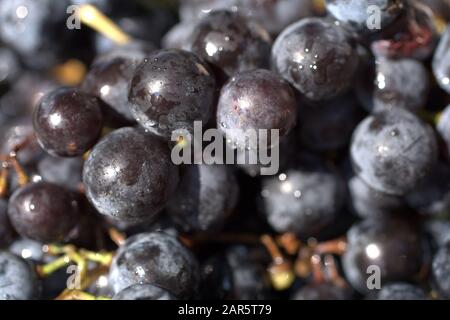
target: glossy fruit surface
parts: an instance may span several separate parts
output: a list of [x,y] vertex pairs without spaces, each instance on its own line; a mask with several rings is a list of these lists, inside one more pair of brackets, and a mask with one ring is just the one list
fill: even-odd
[[[280,138],[286,136],[296,124],[297,108],[294,93],[288,83],[271,71],[265,70],[254,70],[237,74],[228,81],[221,91],[217,109],[217,125],[224,135],[229,146],[233,148],[246,149],[269,148],[279,142],[270,140],[271,132],[264,131],[264,135],[260,134],[259,129],[271,130],[276,129]],[[250,133],[257,135],[257,141]]]
[[65,190],[59,186],[46,182],[30,183],[24,187],[17,190],[11,197],[9,203],[8,212],[11,222],[15,228],[21,235],[37,241],[45,242],[60,241],[75,227],[79,217],[79,204],[76,197],[72,192]]
[[369,289],[367,285],[368,278],[374,271],[367,273],[368,268],[371,266],[378,268],[381,279],[381,283],[391,281],[411,281],[418,276],[422,269],[428,265],[429,253],[429,249],[427,244],[415,225],[405,220],[391,219],[369,219],[361,222],[353,226],[347,234],[348,240],[346,252],[342,257],[343,269],[348,280],[355,289],[362,293],[368,293]]
[[355,130],[351,147],[351,154],[353,166],[356,174],[372,187],[383,192],[396,195],[403,195],[411,190],[430,172],[437,159],[437,145],[435,135],[431,128],[410,112],[398,108],[377,113],[365,119]]
[[191,36],[191,50],[203,59],[221,70],[227,75],[231,77],[236,73],[255,69],[267,66],[269,61],[271,41],[270,37],[266,30],[255,22],[247,19],[236,12],[228,11],[214,11],[202,19],[195,28]]
[[110,275],[111,283],[115,292],[119,292],[131,285],[140,284],[153,284],[172,292],[177,298],[184,299],[189,298],[196,290],[199,284],[199,266],[193,255],[174,237],[162,232],[153,232],[151,233],[144,233],[130,238],[120,250],[115,257],[111,268]]
[[95,147],[90,154],[84,165],[83,174],[83,181],[85,185],[87,198],[101,214],[113,217],[120,220],[139,221],[151,219],[164,207],[177,185],[178,181],[178,169],[171,161],[168,146],[157,137],[145,132],[141,129],[127,127],[114,131],[101,140]]
[[173,131],[184,129],[192,133],[194,121],[202,121],[206,124],[212,115],[215,92],[215,80],[208,68],[199,58],[193,54],[185,51],[172,49],[168,50],[160,50],[153,53],[140,65],[132,78],[128,97],[132,113],[139,124],[151,132],[166,138],[170,138]]
[[358,57],[355,43],[344,29],[327,20],[318,18],[306,18],[289,26],[277,38],[272,49],[272,68],[309,99],[314,100],[325,100],[333,98],[349,89],[358,66]]
[[7,251],[0,251],[0,300],[25,300],[34,299],[39,297],[39,285],[37,277],[31,265],[21,258],[12,254]]
[[77,89],[67,88],[62,88],[52,92],[44,97],[39,104],[34,113],[33,124],[39,142],[45,151],[53,155],[58,156],[64,156],[68,157],[81,155],[92,147],[97,141],[100,135],[102,127],[102,117],[101,108],[98,100],[93,96],[84,93]]
[[213,232],[221,229],[225,226],[227,218],[232,212],[236,204],[239,191],[239,188],[233,172],[224,165],[191,165],[186,167],[178,188],[167,207],[167,211],[174,221],[177,222],[181,229],[188,231],[200,231]]

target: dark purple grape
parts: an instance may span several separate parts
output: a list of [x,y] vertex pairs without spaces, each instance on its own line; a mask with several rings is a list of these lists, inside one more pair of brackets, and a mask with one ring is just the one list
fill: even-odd
[[6,251],[0,251],[0,300],[27,300],[39,298],[40,288],[37,276],[33,269],[31,264],[17,256]]
[[450,211],[450,168],[446,164],[438,163],[434,168],[431,174],[424,180],[406,196],[407,203],[416,211],[429,217],[437,217],[448,214]]
[[351,290],[348,288],[341,288],[334,285],[330,283],[313,283],[304,286],[299,290],[292,296],[292,300],[349,300],[351,297]]
[[332,100],[316,104],[306,104],[301,107],[299,111],[299,133],[301,141],[310,149],[318,151],[322,151],[335,150],[346,146],[351,140],[352,133],[363,117],[363,113],[354,96],[350,94]]
[[[279,134],[280,138],[285,137],[296,124],[297,106],[294,92],[286,81],[270,71],[261,69],[240,73],[231,78],[222,89],[217,109],[217,126],[222,132],[227,140],[227,144],[234,148],[247,149],[268,148],[279,142],[270,140],[271,132],[266,132],[266,136],[259,133],[258,129],[273,130],[271,129],[279,130]],[[256,134],[259,141],[254,141],[247,131],[248,130]]]
[[352,161],[355,173],[374,189],[390,194],[403,195],[411,190],[430,172],[437,159],[437,145],[435,135],[431,128],[413,114],[403,109],[396,108],[377,113],[365,119],[354,132],[351,148]]
[[427,70],[421,62],[411,59],[407,59],[391,60],[382,58],[377,61],[377,71],[374,89],[374,112],[389,108],[394,108],[399,107],[407,109],[411,111],[416,111],[426,105],[430,84]]
[[369,269],[370,266],[378,267],[381,284],[393,281],[408,281],[413,280],[420,275],[423,270],[428,264],[429,247],[427,242],[418,229],[414,224],[407,220],[380,218],[382,219],[371,219],[365,220],[353,226],[347,234],[347,248],[342,258],[343,269],[348,280],[353,287],[361,293],[369,293],[369,288],[367,284],[370,276],[372,276],[374,271]]
[[162,232],[152,232],[137,235],[130,238],[127,241],[118,251],[113,261],[110,271],[110,279],[112,287],[116,293],[132,285],[139,284],[152,284],[171,292],[179,299],[186,299],[192,296],[197,290],[199,283],[199,266],[194,256],[174,237]]
[[265,178],[262,182],[262,189],[261,193],[264,211],[269,223],[276,231],[281,233],[288,232],[293,232],[302,238],[314,237],[327,226],[334,222],[340,210],[344,204],[346,195],[344,181],[338,174],[321,165],[317,159],[312,158],[313,165],[301,162],[282,173],[276,176]]
[[278,72],[305,96],[312,100],[325,100],[333,98],[350,88],[358,67],[358,56],[355,43],[344,29],[327,20],[319,18],[306,18],[289,26],[277,38],[272,49],[272,68]]
[[79,187],[82,180],[83,158],[60,158],[47,155],[39,161],[37,167],[39,174],[43,180],[52,183],[62,186],[70,190],[76,191]]
[[80,208],[75,194],[56,185],[45,182],[32,183],[14,192],[9,201],[8,213],[12,224],[20,235],[42,242],[53,242],[62,240],[75,226],[78,221],[80,213]]
[[427,233],[430,237],[435,247],[442,247],[449,243],[450,243],[450,221],[445,220],[441,220],[435,219],[437,220],[431,220],[427,221],[424,227]]
[[179,226],[183,231],[201,231],[212,232],[217,231],[223,228],[228,217],[232,212],[236,204],[239,191],[239,187],[233,172],[226,165],[191,165],[186,167],[184,173],[177,191],[168,203],[167,208],[167,212],[171,217]]
[[135,120],[132,114],[128,100],[129,85],[137,67],[141,62],[141,60],[122,57],[118,57],[110,59],[102,58],[97,60],[91,67],[83,82],[81,89],[88,93],[96,96],[117,112],[121,116],[128,121],[133,121]]
[[418,286],[407,283],[392,283],[385,285],[384,284],[382,288],[378,293],[377,300],[426,300],[426,294],[424,290]]
[[175,130],[185,129],[192,133],[194,121],[202,121],[206,124],[212,115],[215,93],[215,80],[205,64],[192,53],[174,49],[172,50],[159,50],[150,55],[138,68],[132,79],[128,98],[131,106],[131,111],[138,123],[151,132],[169,139]]
[[191,50],[200,57],[222,71],[228,76],[232,76],[236,73],[266,67],[269,61],[271,42],[270,36],[264,28],[252,20],[249,20],[238,13],[224,10],[225,11],[214,11],[202,19],[195,28],[191,36]]
[[18,148],[16,153],[18,162],[25,166],[34,165],[44,153],[42,149],[39,145],[35,136],[33,126],[31,120],[28,118],[19,118],[18,120],[12,121],[0,129],[0,154],[7,155]]
[[85,185],[87,197],[94,206],[100,213],[120,220],[141,221],[152,219],[165,205],[177,186],[178,180],[178,168],[172,163],[168,146],[156,137],[140,129],[130,128],[122,128],[111,133],[101,140],[93,149],[85,163],[83,171],[83,181]]
[[166,290],[150,284],[137,284],[126,288],[117,293],[111,300],[177,300],[174,296]]
[[181,22],[172,27],[167,33],[162,40],[162,47],[166,49],[181,49],[189,51],[191,46],[191,36],[197,25],[197,21],[187,21],[185,22]]
[[379,218],[394,214],[403,212],[406,208],[406,204],[403,198],[398,196],[385,193],[372,188],[357,176],[353,176],[348,182],[349,195],[348,199],[350,207],[353,213],[362,218]]
[[446,91],[446,92],[450,93],[450,27],[448,27],[446,31],[442,36],[439,44],[434,54],[433,63],[433,69],[434,75],[440,87]]
[[7,210],[8,204],[6,200],[0,199],[0,248],[4,248],[8,246],[9,244],[13,242],[14,238],[16,237],[16,233],[14,229],[9,220],[9,218],[7,214]]
[[97,98],[73,88],[60,88],[50,93],[43,98],[35,110],[33,122],[34,128],[39,142],[45,151],[53,155],[69,157],[81,155],[90,149],[97,141],[100,135],[102,128],[102,116],[100,104]]
[[441,247],[434,257],[432,264],[432,273],[435,287],[436,287],[440,296],[444,299],[450,299],[450,244],[446,244],[445,246]]
[[[406,5],[404,0],[326,0],[326,8],[329,13],[338,20],[351,26],[361,33],[377,32],[393,22],[403,11]],[[371,26],[371,17],[379,11],[379,26]],[[378,11],[370,10],[373,5]]]

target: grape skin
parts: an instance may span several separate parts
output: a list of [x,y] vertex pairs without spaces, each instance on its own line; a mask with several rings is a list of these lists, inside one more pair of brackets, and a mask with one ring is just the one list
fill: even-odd
[[178,183],[178,168],[172,163],[168,146],[157,137],[138,128],[125,127],[117,130],[104,137],[93,149],[84,165],[83,172],[83,181],[86,188],[87,197],[97,210],[102,214],[121,220],[138,222],[152,219],[157,213],[161,211],[175,190]]

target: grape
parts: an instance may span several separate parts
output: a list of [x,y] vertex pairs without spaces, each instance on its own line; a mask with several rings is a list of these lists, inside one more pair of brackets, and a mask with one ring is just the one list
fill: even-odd
[[433,243],[436,247],[440,247],[445,246],[449,241],[450,243],[450,221],[442,220],[428,220],[424,226],[427,233],[430,236]]
[[446,92],[450,93],[450,28],[449,26],[442,36],[438,46],[434,54],[433,62],[432,64],[434,75],[440,87],[446,91]]
[[358,216],[362,218],[378,218],[397,213],[403,212],[406,208],[406,204],[403,198],[401,197],[385,193],[374,189],[365,183],[362,179],[357,176],[353,176],[348,182],[349,196],[349,205],[353,212]]
[[450,248],[449,244],[444,245],[446,246],[441,247],[434,257],[432,264],[432,273],[435,285],[438,291],[440,296],[444,299],[450,299]]
[[113,261],[110,272],[110,279],[112,287],[116,293],[132,285],[139,284],[152,284],[162,288],[174,294],[177,298],[184,299],[191,297],[196,291],[199,283],[199,266],[193,255],[184,247],[178,242],[176,238],[163,232],[152,232],[137,235],[127,239],[127,242],[119,250]]
[[236,205],[239,188],[233,172],[223,165],[190,165],[185,168],[184,174],[177,191],[171,199],[167,207],[167,212],[180,227],[186,231],[206,231],[213,232],[222,229],[228,217]]
[[93,96],[83,93],[77,89],[67,88],[60,88],[43,97],[43,98],[35,110],[33,122],[34,128],[39,142],[45,151],[46,150],[50,155],[68,157],[79,156],[91,148],[97,141],[100,135],[102,128],[102,117],[101,108],[98,100]]
[[191,46],[190,41],[192,34],[197,24],[196,22],[189,21],[185,22],[181,22],[172,27],[166,34],[162,40],[162,47],[166,49],[181,49],[189,51]]
[[299,115],[299,133],[301,140],[308,148],[318,151],[322,151],[335,150],[344,147],[350,142],[353,131],[363,117],[363,113],[361,109],[353,95],[349,94],[329,101],[313,104],[306,104],[300,108]]
[[128,99],[131,106],[131,111],[138,123],[151,132],[169,139],[173,131],[183,129],[193,132],[193,121],[202,121],[206,123],[212,115],[215,92],[215,80],[205,64],[193,54],[185,51],[173,49],[169,50],[159,50],[150,55],[138,68],[131,81]]
[[379,59],[377,62],[377,71],[374,94],[374,111],[382,110],[386,108],[402,107],[411,111],[416,111],[421,108],[426,104],[430,85],[427,71],[421,62],[415,60],[409,59],[389,60],[391,59]]
[[384,285],[382,289],[378,293],[378,300],[426,300],[426,295],[423,289],[417,286],[406,283],[389,283],[391,284]]
[[429,247],[427,243],[416,226],[411,221],[395,218],[381,218],[379,219],[371,219],[365,220],[353,226],[347,233],[347,248],[342,258],[343,270],[348,280],[353,287],[361,293],[368,293],[369,289],[367,285],[368,278],[374,273],[368,267],[373,266],[380,268],[378,274],[381,278],[381,283],[396,281],[405,281],[414,280],[428,263]]
[[43,154],[43,150],[42,150],[33,134],[33,129],[32,122],[27,118],[19,118],[18,120],[12,121],[0,129],[1,132],[0,137],[0,154],[8,155],[12,151],[20,146],[19,150],[17,150],[17,161],[26,166],[35,164]]
[[7,209],[8,205],[7,201],[0,199],[0,248],[2,248],[6,247],[13,241],[16,236],[16,233],[9,220],[7,213]]
[[314,237],[327,226],[334,222],[336,217],[344,203],[346,195],[344,181],[338,174],[327,168],[319,163],[318,159],[311,159],[313,165],[305,164],[300,163],[277,176],[264,178],[262,182],[262,189],[261,193],[263,202],[263,209],[269,223],[279,233],[292,232],[303,238]]
[[[390,24],[402,13],[406,3],[402,0],[344,0],[326,0],[326,7],[328,12],[338,20],[352,26],[358,31],[363,33],[372,32],[376,32]],[[372,6],[382,11],[379,13],[381,14],[378,28],[369,28],[369,24],[372,20],[369,18],[376,13],[369,10]]]
[[46,242],[61,241],[75,226],[79,217],[79,206],[75,194],[56,185],[44,182],[29,184],[15,191],[9,200],[8,213],[12,224],[18,232],[21,235],[37,241]]
[[355,43],[344,29],[324,19],[318,18],[306,18],[289,26],[277,38],[272,49],[272,68],[309,99],[314,100],[327,100],[335,97],[349,89],[358,67],[358,56]]
[[[267,133],[266,138],[258,132],[259,128],[269,130],[274,129],[279,130],[279,134],[280,138],[285,137],[296,124],[297,107],[294,94],[288,83],[270,71],[260,69],[237,74],[227,82],[227,84],[222,88],[217,109],[217,121],[218,127],[222,132],[227,140],[228,145],[242,149],[248,149],[267,148],[278,143],[270,140],[271,132]],[[257,134],[258,141],[253,141],[250,135],[246,134],[248,129]],[[262,144],[267,141],[267,145]]]
[[317,284],[313,283],[314,284],[309,284],[303,287],[299,290],[293,295],[292,300],[349,300],[351,297],[351,291],[347,288],[341,288],[329,283],[321,283]]
[[268,66],[270,53],[271,40],[269,34],[258,24],[251,20],[249,20],[237,13],[229,11],[214,11],[202,19],[195,28],[191,36],[191,50],[203,59],[216,67],[230,77],[239,72],[247,71]]
[[94,147],[84,165],[83,178],[88,199],[101,214],[115,218],[119,220],[142,221],[151,219],[162,209],[176,188],[178,181],[178,169],[171,161],[168,147],[158,138],[139,129],[127,127],[116,130],[105,137]]
[[431,128],[411,113],[405,110],[397,108],[380,112],[366,118],[355,130],[351,147],[351,154],[353,166],[356,174],[366,182],[371,187],[382,192],[395,195],[404,195],[416,186],[431,170],[437,159],[437,145],[435,136]]
[[96,96],[102,100],[128,121],[134,121],[128,101],[129,84],[133,76],[135,71],[141,60],[137,59],[117,57],[118,58],[107,59],[105,58],[97,60],[91,67],[81,87],[83,91]]
[[431,174],[407,195],[406,199],[410,207],[423,214],[430,217],[439,217],[439,216],[450,212],[450,192],[449,188],[450,184],[450,169],[446,164],[439,163],[434,168]]
[[175,297],[166,290],[150,284],[136,284],[124,289],[115,295],[114,294],[113,300],[176,300]]
[[44,181],[50,182],[61,186],[74,191],[78,190],[80,184],[82,179],[83,158],[59,158],[47,155],[38,162],[37,168],[40,175]]
[[37,277],[31,265],[24,260],[6,251],[0,251],[0,300],[26,300],[38,298],[40,289]]

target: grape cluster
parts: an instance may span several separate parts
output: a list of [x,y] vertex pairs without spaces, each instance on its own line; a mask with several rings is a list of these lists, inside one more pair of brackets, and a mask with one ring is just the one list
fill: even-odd
[[[173,300],[185,299],[398,300],[450,299],[450,2],[437,0],[196,0],[170,1],[0,0],[0,300],[52,299]],[[76,4],[81,28],[68,29],[66,8]],[[78,269],[80,281],[76,288],[71,285],[71,272]],[[272,164],[276,172],[264,174]]]

